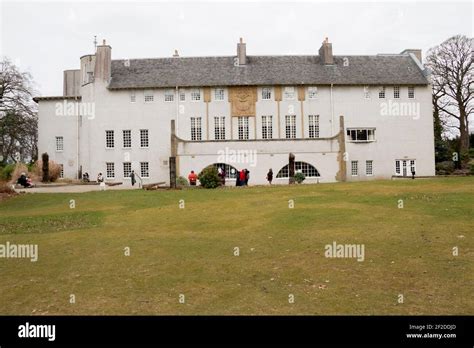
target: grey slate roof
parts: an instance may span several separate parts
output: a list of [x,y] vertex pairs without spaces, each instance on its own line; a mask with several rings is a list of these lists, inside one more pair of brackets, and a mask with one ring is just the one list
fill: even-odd
[[[111,69],[112,78],[109,85],[110,89],[146,88],[210,86],[281,85],[427,85],[427,79],[415,61],[408,55],[377,55],[375,56],[335,56],[335,65],[321,65],[319,56],[247,56],[247,64],[243,66],[234,66],[234,56],[221,57],[189,57],[142,59],[131,59],[128,68],[124,60],[113,60]],[[344,66],[344,58],[348,58],[349,66]]]

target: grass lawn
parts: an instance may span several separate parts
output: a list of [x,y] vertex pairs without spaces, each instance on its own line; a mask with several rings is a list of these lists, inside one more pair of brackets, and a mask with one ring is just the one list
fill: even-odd
[[[72,194],[26,194],[0,202],[0,244],[38,244],[39,260],[0,258],[0,314],[107,314],[349,314],[474,314],[474,177],[288,186],[231,188],[211,190],[191,189],[176,191],[113,191]],[[366,260],[359,262],[354,258],[325,258],[325,245],[335,242],[339,244],[364,244]],[[453,256],[453,247],[459,247],[459,256]],[[179,294],[185,294],[185,303],[179,303]],[[76,208],[70,209],[70,200],[75,200]],[[234,256],[234,247],[239,247],[240,255]],[[185,208],[180,210],[179,200],[184,200]],[[130,256],[125,256],[125,247],[130,247]],[[70,294],[75,294],[75,303],[70,303]],[[289,208],[289,200],[294,200],[294,209]],[[294,303],[289,303],[289,294],[294,295]],[[405,299],[402,303],[397,302],[401,293]],[[403,208],[398,208],[399,200],[403,200]]]

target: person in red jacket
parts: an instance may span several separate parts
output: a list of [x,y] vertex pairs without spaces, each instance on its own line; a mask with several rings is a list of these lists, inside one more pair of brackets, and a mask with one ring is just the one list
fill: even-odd
[[193,172],[195,171],[190,171],[192,172],[188,175],[188,179],[190,183],[190,185],[195,186],[197,181],[197,175]]

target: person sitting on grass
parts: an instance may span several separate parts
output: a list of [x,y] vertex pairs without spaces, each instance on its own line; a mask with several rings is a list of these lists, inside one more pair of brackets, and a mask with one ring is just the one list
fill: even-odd
[[197,175],[193,172],[195,171],[190,171],[192,172],[188,175],[188,179],[189,181],[191,186],[196,186],[197,179]]

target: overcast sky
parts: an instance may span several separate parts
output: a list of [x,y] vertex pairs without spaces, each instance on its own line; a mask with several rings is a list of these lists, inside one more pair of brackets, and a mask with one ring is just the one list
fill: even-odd
[[333,2],[201,2],[149,1],[139,3],[135,1],[109,2],[48,2],[44,1],[24,2],[0,0],[0,55],[6,55],[22,69],[32,74],[40,95],[62,95],[62,70],[79,69],[79,57],[94,52],[93,39],[95,34],[99,43],[105,38],[112,47],[112,59],[135,58],[170,57],[176,48],[182,56],[234,55],[239,37],[243,37],[247,45],[247,54],[254,55],[316,54],[325,36],[332,42],[334,54],[352,55],[386,53],[399,53],[406,48],[422,48],[424,57],[429,48],[456,34],[473,35],[473,6],[470,1],[458,2]]

